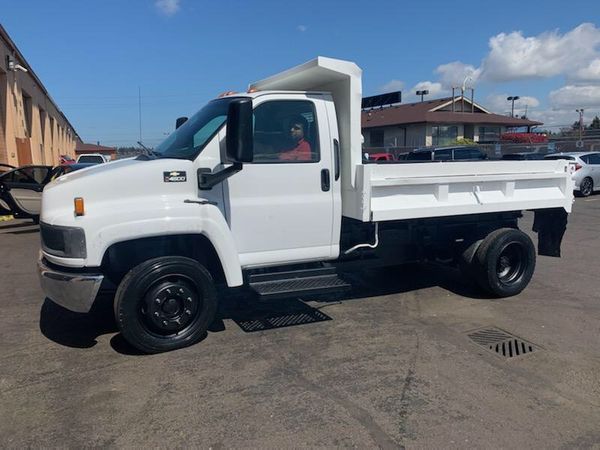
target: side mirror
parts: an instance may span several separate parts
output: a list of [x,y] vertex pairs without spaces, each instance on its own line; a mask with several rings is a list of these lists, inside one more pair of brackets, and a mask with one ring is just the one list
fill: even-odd
[[185,123],[188,119],[188,117],[180,117],[176,119],[176,123],[175,127],[176,129],[178,128]]
[[252,162],[253,158],[253,120],[252,99],[248,98],[234,100],[229,104],[227,120],[226,153],[229,160],[237,163]]

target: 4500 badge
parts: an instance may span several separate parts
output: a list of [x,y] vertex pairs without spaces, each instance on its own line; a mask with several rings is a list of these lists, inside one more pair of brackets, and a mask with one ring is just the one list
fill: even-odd
[[164,182],[185,182],[187,179],[186,172],[184,171],[173,171],[169,172],[163,172],[163,178]]

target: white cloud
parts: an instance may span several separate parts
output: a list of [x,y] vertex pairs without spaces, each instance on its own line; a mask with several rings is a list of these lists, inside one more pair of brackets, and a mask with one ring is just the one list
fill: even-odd
[[178,12],[180,8],[180,0],[155,0],[155,6],[159,12],[167,16],[171,16]]
[[305,25],[298,25],[297,28],[298,31],[302,32],[306,32],[308,29],[309,28]]
[[378,89],[380,93],[386,93],[395,91],[402,90],[404,86],[404,82],[400,80],[394,79],[383,85]]
[[576,85],[568,85],[550,92],[549,96],[552,107],[557,110],[568,108],[583,108],[588,107],[600,109],[600,85],[586,85],[582,86]]
[[411,90],[413,95],[417,90],[428,90],[429,94],[428,95],[434,98],[446,93],[446,92],[443,88],[441,83],[437,82],[425,81],[421,81],[414,86]]
[[440,77],[440,82],[443,87],[447,89],[454,87],[461,86],[467,77],[471,77],[471,81],[467,80],[466,86],[472,86],[479,78],[481,70],[471,65],[463,63],[459,61],[456,61],[438,66],[435,71]]
[[589,65],[580,69],[576,72],[575,79],[577,80],[591,82],[600,82],[600,58],[597,58],[589,63]]
[[508,33],[500,33],[489,40],[490,51],[482,63],[482,79],[497,82],[508,81],[518,79],[542,77],[550,77],[562,74],[569,76],[574,72],[586,66],[590,60],[598,55],[596,48],[600,43],[600,29],[589,23],[584,23],[562,35],[557,31],[543,33],[536,36],[527,37],[520,31]]
[[[510,114],[512,106],[511,102],[507,100],[508,94],[493,94],[488,96],[482,106],[491,111],[498,114]],[[537,98],[530,96],[520,96],[518,100],[515,101],[515,105],[514,114],[520,116],[526,114],[530,116],[533,109],[540,107],[540,102]]]

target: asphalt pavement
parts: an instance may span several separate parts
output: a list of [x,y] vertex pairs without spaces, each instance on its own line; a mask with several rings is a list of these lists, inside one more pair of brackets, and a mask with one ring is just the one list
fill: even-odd
[[[345,297],[303,301],[295,300],[258,304],[239,294],[223,298],[219,317],[204,340],[190,348],[152,356],[138,354],[118,334],[112,314],[111,294],[107,291],[88,316],[69,312],[46,299],[39,286],[35,266],[39,245],[38,227],[26,221],[0,222],[0,447],[131,447],[171,447],[198,446],[214,448],[250,447],[469,448],[600,448],[600,281],[598,269],[600,250],[600,194],[587,199],[577,199],[563,243],[562,259],[539,257],[536,272],[530,286],[519,296],[500,300],[487,298],[454,270],[435,266],[395,267],[356,275],[357,289]],[[491,338],[499,333],[512,334],[522,350],[518,356],[506,357],[475,342],[469,335]],[[527,213],[521,228],[531,230],[532,215]]]

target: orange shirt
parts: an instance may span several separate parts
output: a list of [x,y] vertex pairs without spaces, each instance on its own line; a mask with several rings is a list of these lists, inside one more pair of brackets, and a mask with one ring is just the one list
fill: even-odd
[[279,160],[292,161],[310,161],[312,157],[310,144],[305,140],[301,138],[293,149],[287,150],[283,152],[279,155]]

